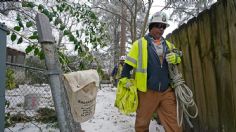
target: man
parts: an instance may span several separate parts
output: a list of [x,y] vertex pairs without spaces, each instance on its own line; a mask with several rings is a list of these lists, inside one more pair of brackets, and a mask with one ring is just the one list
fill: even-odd
[[122,72],[121,79],[130,78],[130,71],[135,67],[135,78],[137,86],[138,92],[138,107],[136,112],[135,131],[138,132],[149,132],[149,126],[153,113],[157,113],[161,123],[163,125],[166,132],[181,132],[182,128],[177,125],[176,99],[174,92],[175,91],[171,88],[168,67],[169,64],[177,64],[181,62],[180,56],[170,51],[175,48],[174,45],[164,39],[162,36],[166,27],[168,27],[167,19],[165,14],[161,12],[157,12],[151,17],[149,24],[149,33],[144,37],[134,42],[130,51],[125,61],[124,67]]
[[114,81],[114,86],[118,87],[117,86],[117,84],[120,78],[121,78],[121,74],[123,67],[125,59],[125,56],[121,56],[119,59],[119,64],[115,65],[115,66],[112,72],[112,76]]

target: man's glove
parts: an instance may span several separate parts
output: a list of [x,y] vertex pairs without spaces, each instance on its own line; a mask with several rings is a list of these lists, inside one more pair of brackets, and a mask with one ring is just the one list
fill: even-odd
[[125,86],[127,87],[125,88],[130,88],[133,84],[129,81],[128,81]]
[[125,77],[123,79],[122,77],[119,81],[119,83],[121,83],[124,87],[129,88],[134,85],[131,80]]
[[181,61],[181,59],[179,55],[175,53],[171,52],[172,53],[169,53],[166,55],[166,59],[169,64],[179,64]]

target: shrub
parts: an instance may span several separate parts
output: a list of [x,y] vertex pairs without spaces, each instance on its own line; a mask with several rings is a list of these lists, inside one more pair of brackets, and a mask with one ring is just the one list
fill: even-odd
[[12,90],[12,89],[16,88],[16,86],[14,74],[14,70],[10,69],[12,68],[7,68],[6,77],[6,87],[8,90]]
[[37,122],[46,123],[53,123],[57,122],[57,119],[55,110],[50,108],[39,108],[41,109],[37,110],[38,114],[36,116],[36,120]]

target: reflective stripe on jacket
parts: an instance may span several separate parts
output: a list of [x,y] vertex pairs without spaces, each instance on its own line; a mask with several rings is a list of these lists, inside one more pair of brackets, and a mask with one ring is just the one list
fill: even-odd
[[[147,90],[147,72],[148,56],[148,52],[147,48],[148,44],[147,40],[143,37],[134,42],[126,59],[125,62],[126,63],[131,66],[135,68],[135,78],[137,85],[138,90],[144,92],[148,91]],[[167,41],[166,42],[169,50],[175,48],[174,45]]]

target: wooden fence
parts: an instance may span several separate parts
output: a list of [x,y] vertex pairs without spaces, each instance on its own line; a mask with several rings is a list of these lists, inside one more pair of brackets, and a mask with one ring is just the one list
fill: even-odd
[[191,19],[188,23],[183,25],[172,33],[169,39],[184,53],[181,66],[179,65],[187,84],[192,90],[194,94],[194,97],[199,109],[199,115],[196,119],[192,120],[195,128],[191,130],[186,124],[185,129],[186,131],[205,132],[236,132],[236,0],[222,0],[222,1],[215,3],[211,8],[200,13],[198,17]]

